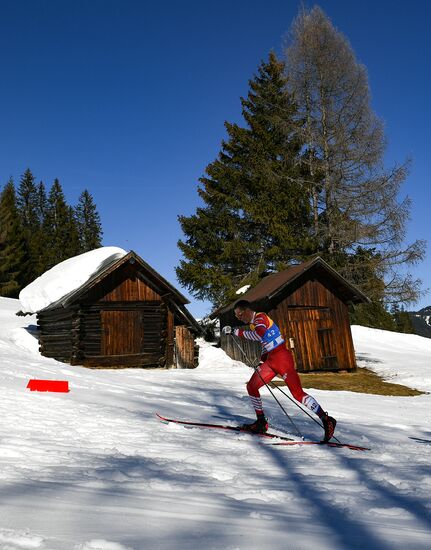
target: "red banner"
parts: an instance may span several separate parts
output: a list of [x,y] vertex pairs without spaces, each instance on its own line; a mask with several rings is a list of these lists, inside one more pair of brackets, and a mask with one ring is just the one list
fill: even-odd
[[33,391],[59,392],[65,392],[63,393],[69,392],[69,385],[68,381],[39,380],[33,379],[28,382],[27,388]]

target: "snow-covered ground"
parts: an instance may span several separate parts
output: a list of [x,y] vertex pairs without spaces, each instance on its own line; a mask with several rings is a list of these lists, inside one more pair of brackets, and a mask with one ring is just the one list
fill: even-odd
[[[155,412],[178,418],[215,422],[236,421],[254,417],[243,385],[251,374],[247,367],[226,357],[222,351],[203,343],[197,370],[91,370],[65,365],[40,356],[31,325],[35,324],[34,317],[15,317],[20,302],[0,297],[0,549],[88,550],[283,549],[301,550],[376,549],[431,549],[431,394],[414,397],[384,397],[346,392],[310,391],[338,420],[338,439],[367,446],[373,450],[366,452],[311,446],[279,447],[251,435],[185,428],[178,425],[165,425],[156,419]],[[360,364],[374,370],[393,381],[431,392],[431,339],[354,327],[354,340]],[[30,392],[25,388],[30,378],[68,380],[71,390],[68,394]],[[305,436],[320,439],[320,428],[286,401],[285,405]],[[262,394],[273,430],[289,430],[282,412],[265,390]]]

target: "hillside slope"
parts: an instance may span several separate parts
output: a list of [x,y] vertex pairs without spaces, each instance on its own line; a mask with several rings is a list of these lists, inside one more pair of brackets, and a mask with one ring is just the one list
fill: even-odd
[[[0,403],[0,549],[38,548],[56,550],[114,550],[154,548],[158,550],[218,549],[343,550],[347,548],[372,550],[423,549],[431,546],[430,470],[431,452],[431,395],[403,398],[312,390],[320,402],[338,419],[338,439],[371,447],[371,451],[365,453],[321,447],[277,447],[250,435],[190,429],[158,422],[155,412],[174,417],[214,422],[237,422],[253,416],[244,386],[251,371],[241,363],[232,361],[220,350],[202,342],[199,367],[194,370],[144,370],[94,371],[73,367],[39,356],[31,326],[35,321],[33,317],[17,318],[18,301],[0,298],[0,381],[2,392]],[[391,378],[425,389],[431,388],[431,340],[353,327],[359,361]],[[29,392],[26,387],[29,378],[68,379],[71,391],[67,394]],[[289,431],[290,424],[266,390],[261,393],[273,430]],[[304,435],[311,439],[321,438],[321,430],[287,401],[283,403]]]

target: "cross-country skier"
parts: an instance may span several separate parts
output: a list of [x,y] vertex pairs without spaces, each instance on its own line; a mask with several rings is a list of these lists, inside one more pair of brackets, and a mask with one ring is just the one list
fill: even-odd
[[253,311],[249,302],[245,300],[239,300],[234,307],[235,315],[240,321],[249,326],[249,330],[227,326],[223,327],[223,334],[231,334],[251,340],[259,341],[262,346],[262,353],[261,362],[247,384],[247,390],[256,413],[257,419],[254,423],[244,425],[243,427],[255,433],[265,433],[268,428],[268,422],[265,416],[259,390],[263,385],[270,382],[277,374],[281,376],[295,399],[314,413],[321,419],[325,432],[323,441],[327,442],[332,438],[337,421],[326,413],[312,396],[304,392],[298,375],[294,367],[292,352],[287,349],[284,339],[280,332],[279,328],[267,314]]

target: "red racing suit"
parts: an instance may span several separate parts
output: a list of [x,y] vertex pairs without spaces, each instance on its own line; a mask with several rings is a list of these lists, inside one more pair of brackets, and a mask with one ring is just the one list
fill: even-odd
[[321,408],[313,397],[304,392],[300,379],[294,367],[294,362],[292,352],[286,348],[285,342],[278,327],[270,317],[264,313],[255,313],[248,330],[244,329],[236,329],[234,334],[241,337],[251,340],[260,341],[262,346],[262,362],[258,367],[247,384],[247,390],[252,402],[254,408],[257,414],[263,414],[263,409],[259,389],[265,384],[269,383],[277,374],[281,376],[295,399],[305,405],[311,410],[320,416]]

